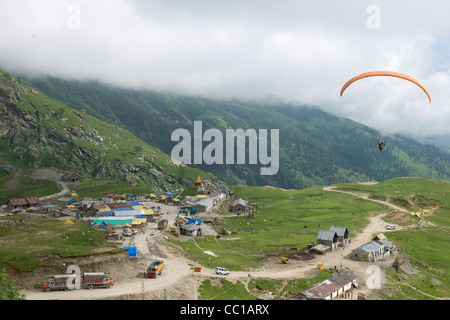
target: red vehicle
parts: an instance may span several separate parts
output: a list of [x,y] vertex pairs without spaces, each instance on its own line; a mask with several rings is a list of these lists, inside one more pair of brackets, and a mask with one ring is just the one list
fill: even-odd
[[147,268],[146,277],[149,278],[156,278],[156,276],[161,274],[164,267],[164,261],[162,260],[156,260]]

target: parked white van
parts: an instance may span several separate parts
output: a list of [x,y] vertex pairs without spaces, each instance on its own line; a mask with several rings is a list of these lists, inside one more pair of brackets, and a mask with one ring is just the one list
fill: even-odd
[[386,227],[386,229],[391,230],[395,230],[397,226],[395,225],[387,224]]

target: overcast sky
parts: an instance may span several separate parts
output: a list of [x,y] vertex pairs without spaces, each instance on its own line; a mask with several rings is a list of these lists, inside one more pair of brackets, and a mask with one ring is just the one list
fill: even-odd
[[[363,1],[234,0],[0,0],[0,67],[12,73],[44,74],[74,78],[92,78],[127,87],[169,90],[195,95],[210,95],[216,97],[262,98],[270,96],[317,106],[325,110],[387,131],[422,135],[445,134],[450,135],[450,18],[450,1]],[[349,87],[342,97],[338,94],[344,83],[355,75],[372,70],[390,70],[410,75],[419,81],[429,90],[432,100],[431,105],[421,89],[403,80],[390,78],[366,79]]]

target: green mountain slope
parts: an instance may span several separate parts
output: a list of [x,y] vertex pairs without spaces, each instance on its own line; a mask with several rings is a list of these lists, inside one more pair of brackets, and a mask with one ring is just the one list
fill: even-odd
[[132,185],[147,186],[151,191],[172,189],[189,184],[199,175],[206,178],[214,179],[214,177],[197,169],[184,166],[176,166],[165,153],[137,138],[127,130],[97,119],[87,113],[74,110],[59,101],[49,97],[22,80],[0,69],[0,176],[28,168],[49,167],[60,169],[60,171],[73,170],[89,178],[122,180]]
[[314,185],[373,180],[379,181],[402,176],[430,177],[448,179],[450,175],[450,156],[432,146],[399,136],[391,136],[387,138],[387,148],[382,152],[378,152],[376,140],[380,133],[365,126],[347,119],[342,119],[324,112],[318,109],[275,102],[246,102],[234,100],[217,100],[200,97],[190,97],[158,92],[121,89],[91,81],[70,81],[48,77],[39,79],[28,79],[38,88],[52,97],[62,100],[74,109],[83,110],[103,120],[126,128],[143,140],[169,154],[177,143],[171,141],[171,133],[178,128],[185,128],[193,134],[193,121],[203,121],[203,132],[209,128],[217,128],[224,133],[224,129],[280,129],[280,167],[278,173],[272,176],[261,176],[258,165],[197,165],[197,167],[214,174],[228,183],[252,185],[271,185],[286,188],[302,188]]

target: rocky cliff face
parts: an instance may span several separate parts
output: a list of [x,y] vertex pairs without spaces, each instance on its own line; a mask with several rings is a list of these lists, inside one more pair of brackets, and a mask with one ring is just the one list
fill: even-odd
[[[170,176],[165,169],[153,163],[150,156],[144,157],[134,157],[140,159],[133,162],[128,159],[134,156],[132,151],[112,141],[110,136],[100,135],[96,129],[87,125],[83,119],[88,116],[66,107],[56,111],[48,110],[48,103],[42,102],[43,95],[28,85],[6,73],[0,73],[0,167],[9,174],[24,167],[38,168],[43,167],[53,167],[63,170],[74,170],[88,177],[103,179],[113,179],[122,180],[134,185],[145,182],[159,187],[164,190],[177,183],[183,183],[183,178]],[[77,121],[77,126],[68,121],[69,116]],[[121,136],[120,131],[115,131],[111,135]],[[121,156],[110,157],[113,151]]]

